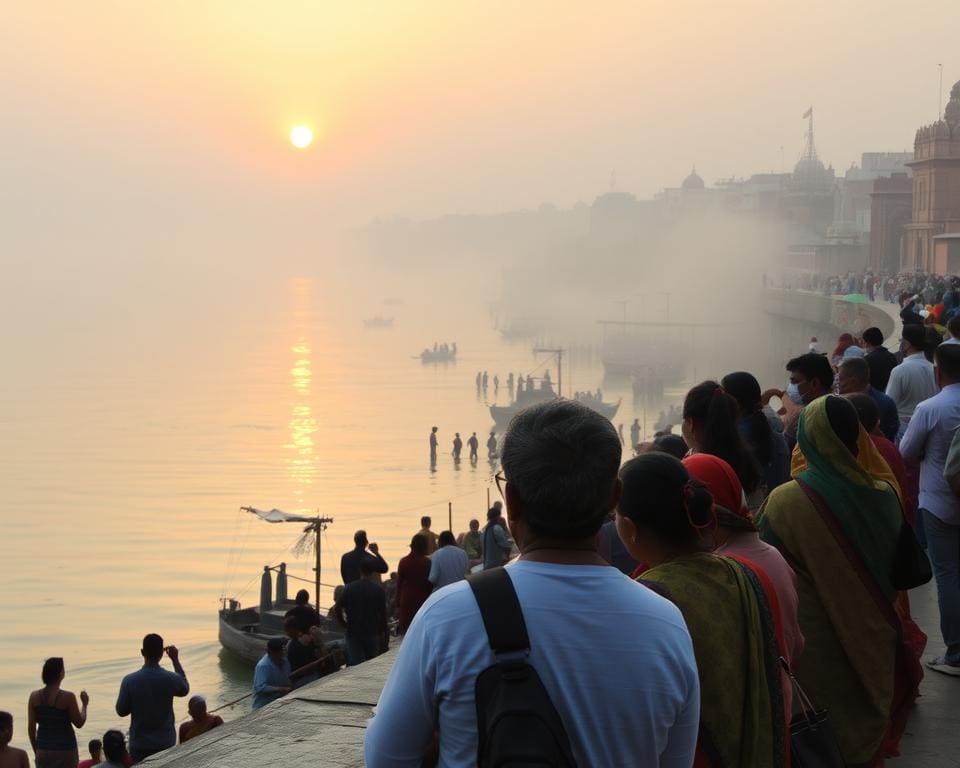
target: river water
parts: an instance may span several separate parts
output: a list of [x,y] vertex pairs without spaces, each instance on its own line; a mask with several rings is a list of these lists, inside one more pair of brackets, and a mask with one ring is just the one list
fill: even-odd
[[[24,745],[26,700],[48,655],[65,657],[67,690],[87,689],[91,697],[88,725],[78,734],[82,743],[124,723],[112,712],[120,677],[138,667],[142,634],[157,631],[179,648],[193,691],[207,694],[211,709],[248,692],[253,670],[219,650],[216,615],[221,595],[255,604],[262,565],[287,561],[290,574],[312,580],[312,560],[291,553],[299,526],[266,524],[238,510],[241,505],[326,514],[335,519],[323,538],[323,582],[337,584],[339,555],[351,546],[353,531],[363,526],[394,569],[424,513],[433,515],[435,531],[444,529],[451,501],[455,532],[466,530],[470,517],[483,518],[489,493],[496,498],[489,462],[453,464],[448,451],[454,432],[477,432],[482,445],[492,424],[487,405],[507,401],[506,386],[478,394],[473,381],[480,368],[500,375],[556,368],[527,343],[508,344],[497,333],[484,286],[455,295],[427,290],[419,281],[392,273],[358,283],[343,269],[336,274],[249,278],[164,273],[108,289],[81,283],[83,302],[66,285],[43,307],[46,284],[35,279],[25,313],[4,335],[9,365],[0,382],[0,487],[4,488],[0,569],[8,600],[0,633],[0,707],[16,715],[15,744]],[[455,341],[461,352],[455,365],[423,365],[413,356],[435,341]],[[602,383],[599,364],[575,362],[572,385],[593,390]],[[604,391],[605,399],[624,398],[615,422],[629,425],[635,414],[627,383]],[[427,437],[433,424],[439,426],[440,458],[435,472],[429,467]],[[362,320],[379,313],[397,318],[392,329],[367,330]],[[248,711],[248,701],[223,713],[228,719]],[[185,702],[178,700],[177,717],[186,717]]]

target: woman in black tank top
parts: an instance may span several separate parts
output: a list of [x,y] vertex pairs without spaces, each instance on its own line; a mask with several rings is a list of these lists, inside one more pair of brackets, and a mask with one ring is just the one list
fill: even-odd
[[75,768],[79,761],[77,742],[73,727],[81,728],[86,721],[89,698],[85,691],[81,691],[79,705],[76,694],[60,689],[65,673],[63,659],[54,657],[44,663],[42,674],[44,688],[31,693],[28,704],[28,734],[35,753],[36,768]]

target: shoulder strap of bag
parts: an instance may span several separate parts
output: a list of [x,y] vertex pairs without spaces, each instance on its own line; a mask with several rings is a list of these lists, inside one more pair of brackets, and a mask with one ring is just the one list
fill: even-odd
[[467,580],[478,604],[491,649],[496,654],[529,651],[530,644],[520,604],[508,573],[503,566],[482,571],[470,575]]

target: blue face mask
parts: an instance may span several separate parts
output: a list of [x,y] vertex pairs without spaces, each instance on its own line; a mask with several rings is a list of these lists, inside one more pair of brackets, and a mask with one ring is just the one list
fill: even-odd
[[793,383],[789,383],[785,392],[786,396],[796,405],[803,405],[803,399],[797,384]]

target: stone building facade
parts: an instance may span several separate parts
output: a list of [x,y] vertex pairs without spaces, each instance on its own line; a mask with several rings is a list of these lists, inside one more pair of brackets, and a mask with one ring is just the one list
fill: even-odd
[[911,223],[905,228],[906,258],[903,265],[904,270],[945,273],[947,269],[947,263],[937,264],[935,238],[940,235],[960,233],[960,80],[951,89],[951,98],[944,111],[943,119],[919,129],[915,139],[914,159],[909,164],[913,172],[913,193]]

